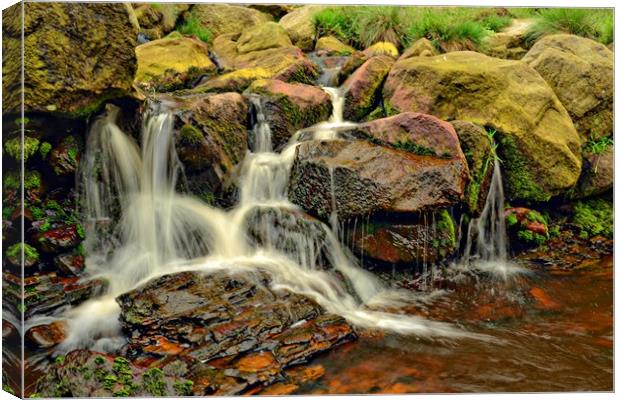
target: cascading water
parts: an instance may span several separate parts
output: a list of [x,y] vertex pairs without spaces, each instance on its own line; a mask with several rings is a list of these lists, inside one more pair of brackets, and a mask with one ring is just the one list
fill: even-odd
[[[333,230],[317,221],[319,234],[282,232],[282,225],[300,211],[286,196],[288,178],[301,130],[279,154],[272,150],[270,130],[258,99],[253,99],[257,114],[252,147],[244,159],[238,184],[241,192],[238,206],[227,212],[175,191],[181,170],[174,148],[172,115],[164,111],[145,115],[140,147],[116,125],[114,111],[96,121],[90,130],[82,177],[88,242],[87,247],[89,270],[110,281],[109,293],[68,312],[70,334],[59,350],[87,347],[109,350],[123,343],[117,316],[120,311],[113,298],[156,276],[183,270],[227,270],[231,271],[261,269],[271,274],[273,288],[284,288],[312,298],[328,311],[342,316],[355,325],[421,335],[457,336],[468,334],[445,323],[431,321],[415,316],[397,315],[369,308],[399,305],[405,297],[404,293],[386,289],[372,274],[360,268],[348,250],[342,246]],[[303,131],[314,139],[332,139],[337,137],[337,128],[354,124],[342,120],[342,97],[337,89],[325,88],[333,99],[333,114],[330,120]],[[252,244],[248,237],[248,219],[259,210],[272,210],[269,217],[258,218],[258,229],[267,239],[260,245]],[[332,268],[341,273],[346,283],[318,265],[319,254],[324,254]]]

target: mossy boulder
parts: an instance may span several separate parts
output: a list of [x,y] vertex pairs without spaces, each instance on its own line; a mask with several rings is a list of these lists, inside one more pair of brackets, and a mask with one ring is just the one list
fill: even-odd
[[547,36],[537,41],[525,56],[523,60],[540,74],[554,91],[570,115],[577,130],[584,138],[600,138],[613,133],[613,94],[614,58],[613,53],[602,44],[589,39],[573,35],[560,34]]
[[549,238],[549,232],[547,220],[538,211],[522,207],[516,207],[512,208],[508,208],[504,211],[504,215],[508,232],[511,237],[513,244],[518,244],[518,247],[527,247],[543,245]]
[[534,20],[530,19],[514,19],[511,24],[497,33],[489,35],[484,37],[481,49],[484,53],[490,56],[500,58],[517,60],[522,58],[527,52],[528,44],[526,43],[531,27]]
[[440,53],[431,41],[425,38],[422,38],[415,41],[411,46],[406,49],[400,57],[399,60],[407,59],[413,57],[428,57],[435,56]]
[[212,33],[214,37],[225,34],[239,34],[245,30],[272,20],[271,16],[255,9],[236,5],[216,4],[193,4],[190,10],[184,14],[184,20],[193,19],[198,20],[201,26],[207,29]]
[[227,92],[242,92],[250,86],[250,84],[256,80],[263,79],[269,79],[273,74],[261,67],[257,67],[253,68],[245,68],[226,73],[212,78],[190,90],[187,92],[195,93],[218,92],[218,93]]
[[73,136],[65,136],[57,146],[50,151],[48,163],[56,175],[71,175],[76,173],[81,157],[81,146],[80,139]]
[[334,56],[338,55],[340,56],[353,54],[356,50],[354,48],[341,42],[341,41],[336,38],[332,36],[325,36],[321,38],[316,42],[315,49],[316,53],[321,55]]
[[157,3],[159,4],[135,3],[133,5],[135,14],[140,27],[143,34],[147,35],[150,40],[154,40],[159,39],[174,30],[176,24],[182,13],[189,9],[189,4]]
[[465,202],[470,213],[476,217],[480,214],[484,206],[490,185],[493,172],[493,162],[495,155],[492,140],[484,128],[467,121],[450,121],[458,136],[461,148],[467,161],[470,176],[468,184],[465,191]]
[[135,80],[136,85],[145,90],[152,91],[169,91],[186,86],[203,75],[215,74],[217,67],[209,58],[207,45],[196,39],[186,37],[175,39],[161,39],[152,41],[139,46],[135,50],[138,62],[138,67]]
[[22,158],[22,148],[23,146],[23,154],[24,162],[27,162],[30,157],[36,154],[40,146],[40,142],[37,138],[29,136],[24,136],[22,145],[22,141],[20,137],[14,137],[7,140],[4,144],[4,152],[16,161],[20,162]]
[[255,51],[292,46],[292,43],[283,27],[275,22],[266,22],[266,23],[244,30],[243,32],[237,41],[237,51],[239,54],[243,54]]
[[161,95],[151,101],[156,103],[161,101],[168,103],[174,116],[175,136],[175,144],[180,161],[183,163],[186,174],[188,187],[185,188],[203,199],[225,204],[232,188],[235,169],[242,161],[248,148],[248,101],[238,93],[198,94],[184,97]]
[[97,110],[104,101],[114,98],[126,96],[131,92],[136,63],[134,49],[136,44],[137,30],[130,20],[130,6],[119,3],[43,3],[27,2],[25,6],[23,31],[24,39],[22,43],[21,5],[3,10],[3,113],[19,113],[21,105],[21,55],[23,42],[25,89],[23,93],[25,112],[51,112],[70,117],[85,117]]
[[316,29],[314,21],[314,14],[326,7],[322,5],[307,5],[297,8],[293,11],[285,15],[280,19],[279,24],[283,26],[287,32],[293,43],[295,45],[305,51],[310,51],[314,48],[314,44],[316,33]]
[[338,73],[338,85],[340,85],[357,69],[369,59],[363,52],[356,52],[349,56],[346,60],[341,67]]
[[406,111],[414,111],[433,115],[446,120],[465,120],[495,131],[499,146],[498,153],[503,162],[506,189],[509,199],[546,201],[575,185],[581,170],[581,139],[574,127],[568,113],[551,89],[536,71],[523,62],[497,59],[473,52],[453,52],[433,57],[414,57],[397,61],[391,70],[383,88],[384,106],[388,115]]
[[39,261],[39,254],[37,250],[33,247],[26,243],[18,243],[8,247],[5,252],[6,258],[9,264],[15,267],[21,267],[22,263],[22,250],[23,252],[23,266],[26,268],[30,268],[36,265]]
[[386,55],[396,59],[399,55],[399,52],[397,48],[393,43],[389,42],[377,42],[369,47],[362,52],[369,58],[380,55]]
[[358,121],[362,119],[376,107],[381,99],[381,89],[384,81],[394,62],[392,57],[381,55],[369,59],[365,62],[351,75],[347,79],[342,86],[345,100],[344,107],[344,117],[349,120],[354,121]]
[[434,210],[449,207],[462,199],[467,177],[466,164],[458,160],[418,154],[403,150],[378,145],[362,140],[319,140],[303,142],[297,146],[289,183],[288,194],[290,200],[312,215],[324,220],[328,219],[333,211],[337,212],[339,218],[346,219],[365,216],[376,213],[402,213]]
[[293,134],[300,129],[311,126],[319,122],[327,120],[331,114],[332,108],[330,96],[318,87],[304,84],[293,84],[274,79],[272,80],[257,80],[248,88],[247,93],[258,95],[262,105],[266,120],[271,129],[273,146],[277,148],[285,145]]
[[574,213],[572,219],[572,223],[580,230],[579,235],[584,238],[588,238],[593,236],[600,235],[609,238],[613,238],[614,217],[613,206],[613,202],[602,198],[595,198],[577,202],[574,206]]
[[409,223],[404,222],[394,223],[384,220],[371,220],[364,222],[357,228],[346,230],[347,243],[351,243],[352,248],[355,253],[366,260],[371,260],[380,264],[389,264],[404,267],[412,265],[434,264],[453,254],[456,247],[455,224],[448,210],[441,210],[432,214],[424,215],[420,221]]

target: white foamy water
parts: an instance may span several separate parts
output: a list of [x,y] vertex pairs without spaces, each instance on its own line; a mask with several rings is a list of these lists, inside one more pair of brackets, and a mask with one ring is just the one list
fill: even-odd
[[[81,174],[84,194],[87,262],[90,273],[108,279],[110,283],[109,293],[70,310],[64,315],[69,319],[70,333],[59,351],[82,347],[109,350],[123,343],[118,318],[120,310],[113,298],[159,275],[185,270],[211,271],[220,270],[235,272],[259,268],[271,274],[273,288],[284,288],[312,298],[329,312],[340,315],[357,326],[425,336],[474,336],[445,323],[430,321],[423,318],[370,310],[367,305],[393,306],[402,301],[404,293],[386,289],[370,272],[361,269],[348,249],[342,246],[337,237],[337,213],[333,215],[332,227],[320,223],[322,241],[311,234],[282,232],[278,218],[288,218],[299,208],[288,201],[286,193],[289,175],[300,134],[294,135],[289,144],[279,153],[273,151],[270,129],[258,101],[253,100],[257,113],[257,122],[252,132],[252,147],[240,167],[240,202],[233,210],[225,211],[208,205],[196,198],[174,191],[182,170],[174,148],[173,116],[167,112],[145,114],[139,146],[131,136],[126,134],[116,125],[114,111],[94,123],[90,131]],[[317,125],[310,130],[313,139],[331,139],[337,137],[337,128],[355,125],[342,119],[343,99],[337,89],[325,88],[333,99],[333,114],[329,121]],[[251,244],[248,238],[248,217],[258,208],[273,208],[275,217],[262,219],[258,228],[268,240],[261,246]],[[325,255],[333,269],[340,272],[347,282],[343,282],[317,264],[320,253]],[[286,246],[277,239],[286,238]]]

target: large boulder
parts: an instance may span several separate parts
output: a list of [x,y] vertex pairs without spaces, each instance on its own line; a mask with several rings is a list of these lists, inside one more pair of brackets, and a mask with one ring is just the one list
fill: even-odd
[[321,5],[305,5],[287,14],[280,19],[279,24],[283,26],[286,30],[293,43],[304,51],[310,51],[314,48],[314,44],[316,33],[316,29],[314,21],[314,14],[326,7]]
[[493,163],[495,155],[491,138],[484,128],[470,122],[457,120],[451,122],[458,136],[461,148],[467,161],[470,175],[470,179],[465,191],[465,202],[470,213],[476,216],[480,214],[484,207],[490,185],[493,172]]
[[452,254],[456,248],[455,227],[454,222],[448,211],[443,210],[434,214],[424,216],[422,220],[417,223],[395,223],[388,221],[369,221],[362,223],[358,229],[349,229],[345,232],[348,236],[347,242],[351,244],[354,252],[364,259],[369,259],[382,264],[410,265],[434,264]]
[[226,204],[227,195],[232,186],[232,179],[236,167],[242,162],[248,147],[248,139],[247,134],[249,102],[238,93],[223,93],[219,94],[206,94],[183,97],[174,97],[162,94],[156,101],[166,102],[175,116],[176,146],[180,161],[183,163],[190,191],[210,203]]
[[136,47],[135,51],[138,62],[138,67],[135,79],[135,83],[140,87],[146,90],[165,91],[170,91],[181,88],[190,84],[203,75],[216,74],[217,67],[209,58],[207,45],[201,41],[196,39],[183,37],[176,39],[162,39],[149,42]]
[[344,140],[332,140],[328,141],[303,141],[296,149],[295,160],[292,167],[288,193],[290,200],[311,214],[325,220],[329,218],[332,212],[336,211],[339,217],[344,219],[363,216],[378,212],[412,212],[432,210],[452,205],[462,199],[467,176],[467,166],[462,160],[415,154],[411,152],[377,145],[361,140],[348,141]]
[[311,83],[318,75],[318,66],[310,61],[300,49],[294,46],[277,47],[248,52],[242,54],[238,51],[240,36],[231,34],[218,37],[213,44],[213,51],[220,67],[226,72],[234,72],[238,70],[254,71],[257,73],[245,73],[244,76],[249,80],[271,78],[292,82]]
[[214,37],[225,34],[238,34],[249,28],[259,25],[272,20],[271,16],[253,8],[244,7],[235,5],[217,4],[194,4],[184,17],[185,20],[192,19],[198,20],[201,26],[207,29],[212,33]]
[[504,162],[507,194],[510,199],[545,201],[574,185],[578,178],[581,168],[581,140],[573,125],[568,113],[551,89],[536,71],[523,62],[497,59],[473,52],[454,52],[433,57],[414,57],[397,61],[390,72],[383,88],[384,105],[388,114],[410,111],[432,114],[446,120],[465,120],[496,131],[495,137],[499,143],[499,156]]
[[24,112],[52,112],[71,117],[86,117],[96,110],[105,100],[126,96],[131,91],[136,65],[134,49],[138,32],[135,25],[130,21],[131,6],[119,3],[30,3],[24,3],[23,43],[22,37],[22,19],[21,6],[9,8],[3,12],[3,113],[19,113],[22,105],[21,79],[22,67],[20,62],[23,44],[24,58]]
[[157,3],[159,4],[135,3],[133,5],[137,21],[141,29],[141,33],[151,40],[160,39],[174,29],[177,21],[183,12],[189,10],[189,4]]
[[252,28],[244,30],[243,32],[237,41],[237,51],[239,54],[243,54],[255,51],[291,46],[292,44],[286,32],[282,26],[274,22],[268,22]]
[[381,96],[380,90],[387,75],[394,62],[392,57],[384,55],[380,55],[371,58],[366,61],[349,76],[342,86],[345,100],[344,107],[344,116],[346,120],[359,121],[362,119],[375,108],[380,100]]
[[264,115],[271,130],[273,146],[277,148],[285,145],[293,134],[300,129],[311,126],[317,123],[328,119],[332,111],[332,106],[330,97],[326,92],[315,86],[300,84],[293,84],[273,79],[271,80],[257,80],[249,87],[247,92],[258,95],[261,99]]
[[590,39],[568,34],[561,34],[547,36],[539,40],[522,59],[540,74],[554,91],[570,115],[577,130],[584,138],[592,138],[597,139],[613,133],[613,95],[614,57],[612,52],[603,45]]

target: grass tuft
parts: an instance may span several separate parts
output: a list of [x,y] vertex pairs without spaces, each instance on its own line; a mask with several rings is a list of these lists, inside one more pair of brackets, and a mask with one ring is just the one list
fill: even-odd
[[536,20],[528,32],[527,37],[527,41],[531,44],[543,36],[556,33],[568,33],[592,39],[600,42],[604,44],[608,44],[613,41],[613,10],[609,9],[562,8],[548,8],[544,9],[540,9],[535,16]]
[[178,30],[181,34],[195,36],[204,42],[209,42],[213,39],[213,35],[211,31],[203,26],[198,18],[194,16],[190,15],[183,23]]

